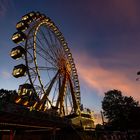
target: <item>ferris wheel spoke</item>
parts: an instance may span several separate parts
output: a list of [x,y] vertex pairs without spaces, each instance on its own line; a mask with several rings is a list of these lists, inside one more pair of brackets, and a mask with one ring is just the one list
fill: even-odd
[[59,72],[58,71],[50,83],[45,92],[41,100],[41,103],[43,103],[43,107],[46,102],[50,102],[52,107],[52,103],[48,98],[48,97],[53,86],[57,78]]
[[[51,41],[53,42],[52,49],[54,50],[55,54],[55,55],[60,56],[64,56],[66,54],[64,54],[59,41],[56,39],[56,36],[54,36],[54,41],[55,42]],[[48,33],[52,41],[53,39],[52,40],[52,35],[48,30]]]
[[42,54],[42,52],[40,51],[36,51],[36,55],[37,53],[40,57],[41,55],[43,59],[44,57],[44,61],[45,59],[47,63],[48,62],[56,67],[56,62],[55,62],[49,57],[48,59],[48,55]]
[[[32,52],[30,52],[30,50],[33,51],[33,44],[30,39],[29,41],[28,39],[28,41],[31,46],[29,48],[29,45],[26,45],[26,52],[28,55],[27,56],[27,60],[28,64],[33,62],[34,58],[33,57]],[[28,44],[28,43],[27,42],[27,44]]]
[[51,48],[55,54],[55,55],[59,55],[57,56],[62,55],[60,52],[60,46],[59,48],[54,46],[59,46],[58,43],[59,42],[53,41],[53,37],[55,38],[55,36],[53,36],[52,38],[52,33],[48,30],[47,29],[48,35],[49,36],[52,46],[51,44]]
[[52,46],[54,50],[55,48],[55,51],[56,49],[55,54],[57,54],[57,58],[59,58],[59,56],[65,56],[62,50],[63,49],[59,49],[61,48],[60,45],[61,44],[56,43],[58,44],[56,44]]
[[65,90],[67,85],[66,84],[67,82],[66,73],[65,73],[62,83],[62,84],[59,91],[60,91],[58,97],[56,105],[57,108],[60,107],[59,112],[60,110],[60,114],[61,116],[63,112],[64,114],[63,109],[64,104],[63,103],[65,94]]
[[71,109],[71,113],[72,112],[74,108],[73,105],[73,104],[70,92],[70,87],[68,86],[69,87],[69,91],[67,95],[68,97]]
[[49,96],[47,95],[49,95],[52,88],[57,79],[59,72],[60,71],[58,71],[51,81],[48,87],[47,87],[45,95]]
[[68,115],[71,111],[72,113],[73,107],[73,105],[71,96],[70,91],[71,93],[69,83],[67,86],[66,92],[67,94],[65,96],[65,109]]
[[78,105],[76,99],[74,88],[71,80],[70,77],[68,79],[70,87],[71,95],[72,97],[74,110],[77,111],[78,109]]
[[50,52],[48,52],[41,47],[41,46],[37,44],[38,46],[39,51],[38,49],[36,52],[40,53],[38,52],[43,52],[42,56],[44,53],[45,57],[44,55],[45,58],[50,60],[54,63],[58,62],[48,53]]
[[30,77],[35,79],[33,79],[33,84],[34,84],[37,78],[37,75],[35,75],[34,77]]
[[53,33],[51,30],[47,30],[48,35],[50,39],[52,45],[51,46],[52,49],[55,53],[56,54],[60,55],[59,50],[62,49],[59,45],[61,43],[57,40],[59,39],[56,39],[56,35],[54,34]]
[[[57,69],[58,68],[50,67],[38,66],[38,70],[51,70],[56,71]],[[36,69],[34,66],[32,69]]]
[[[50,39],[51,43],[49,42],[47,38],[43,32],[44,31],[41,31],[43,35],[43,37],[45,40],[46,46],[47,44],[53,56],[57,58],[56,59],[60,58],[58,57],[63,55],[61,54],[63,53],[59,53],[63,51],[60,51],[61,46],[60,48],[60,43],[57,42],[59,41],[55,42],[57,41],[54,42],[52,38],[52,36],[49,30],[47,28],[47,33]],[[55,35],[54,38],[56,39]],[[56,46],[58,47],[55,47]]]
[[48,35],[50,39],[51,44],[54,44],[55,43],[51,34],[51,31],[49,30],[47,30]]
[[65,98],[65,106],[66,114],[68,114],[68,107],[67,96],[69,95],[66,95]]
[[[57,53],[61,55],[65,56],[65,53],[62,48],[61,44],[58,39],[57,40],[55,35],[55,44],[54,49],[56,49]],[[56,46],[58,47],[55,47]],[[58,50],[58,48],[59,48],[59,49]],[[60,50],[60,48],[61,48],[61,49]]]
[[45,41],[45,43],[49,48],[54,58],[55,57],[57,60],[57,56],[56,58],[57,54],[55,51],[55,50],[52,49],[53,44],[51,45],[44,33],[40,28],[40,32],[39,32],[43,37],[43,38]]
[[[43,35],[43,37],[47,46],[48,46],[52,55],[55,59],[55,60],[59,59],[60,55],[62,57],[63,56],[64,58],[64,54],[62,50],[63,49],[59,49],[62,48],[60,46],[60,42],[59,44],[57,40],[57,44],[54,44],[53,40],[52,42],[52,36],[48,29],[47,30],[49,38],[50,36],[51,44],[50,43],[42,30],[40,28],[41,35]],[[58,47],[55,47],[56,46]]]
[[44,46],[40,40],[37,36],[37,39],[40,43],[42,45],[40,46],[38,43],[36,43],[38,47],[39,48],[47,55],[56,63],[56,60],[58,59],[53,59],[55,58],[51,56],[50,53],[49,54],[47,50],[45,50],[45,46],[44,48],[40,47],[42,46]]
[[56,81],[56,84],[54,90],[52,99],[52,103],[56,102],[55,97],[56,99],[56,95],[58,91],[57,92],[58,88],[58,82],[60,81]]
[[33,46],[33,42],[30,38],[27,44],[27,49],[32,49],[34,45]]
[[55,63],[50,61],[44,56],[38,52],[36,52],[40,57],[47,61],[47,62],[55,67],[57,67]]
[[37,73],[32,69],[34,68],[30,68],[29,73],[30,73],[30,77],[32,80],[34,84],[34,80],[35,81],[37,77]]
[[35,85],[36,92],[41,99],[42,96],[42,89],[39,85]]

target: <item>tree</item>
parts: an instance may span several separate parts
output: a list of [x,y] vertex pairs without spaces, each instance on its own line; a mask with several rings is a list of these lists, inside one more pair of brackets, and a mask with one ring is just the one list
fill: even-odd
[[132,124],[136,123],[133,116],[134,112],[136,113],[136,109],[138,111],[140,111],[139,103],[133,99],[133,97],[129,96],[131,97],[123,96],[121,92],[122,91],[116,90],[111,90],[107,92],[106,91],[105,96],[102,102],[102,107],[104,115],[108,120],[108,125],[112,126],[112,128],[118,129],[122,129],[131,128],[132,126]]
[[0,89],[0,99],[1,99],[8,102],[14,102],[16,98],[18,95],[16,91],[17,90],[10,90]]

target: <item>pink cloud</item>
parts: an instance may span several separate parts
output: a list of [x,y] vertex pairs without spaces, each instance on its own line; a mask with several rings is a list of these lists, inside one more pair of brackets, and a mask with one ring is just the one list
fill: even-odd
[[137,19],[137,13],[138,15],[137,10],[138,10],[137,7],[138,9],[136,1],[128,0],[122,0],[124,1],[120,0],[116,0],[118,1],[115,0],[111,2],[113,3],[113,5],[115,8],[115,10],[125,17],[132,21],[136,21]]
[[134,24],[132,23],[137,23],[139,11],[138,12],[139,8],[138,3],[136,1],[128,0],[108,0],[100,2],[95,2],[93,1],[89,3],[87,9],[91,15],[98,15],[99,20],[100,19],[104,19],[104,21],[107,21],[111,19],[112,20],[116,22],[124,21],[124,20],[128,22]]
[[[128,76],[131,75],[131,74],[128,67],[123,70],[119,70],[119,68],[114,70],[115,69],[108,68],[104,68],[101,66],[96,58],[93,58],[88,55],[84,53],[79,53],[81,54],[76,54],[77,66],[78,72],[80,79],[86,84],[83,86],[87,86],[92,90],[96,90],[98,95],[103,96],[104,96],[104,92],[105,92],[111,89],[117,89],[122,91],[123,95],[132,96],[137,100],[139,100],[140,102],[140,95],[138,91],[140,91],[140,83],[136,82],[135,77],[132,79]],[[104,61],[106,61],[105,59]]]

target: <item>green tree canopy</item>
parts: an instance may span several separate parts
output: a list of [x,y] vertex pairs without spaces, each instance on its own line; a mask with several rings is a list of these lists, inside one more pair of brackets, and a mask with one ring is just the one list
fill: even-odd
[[[138,101],[136,101],[131,97],[123,96],[121,91],[117,90],[111,90],[107,92],[106,91],[105,96],[102,102],[102,107],[104,115],[108,120],[108,124],[110,124],[115,128],[119,129],[123,129],[128,128],[134,126],[134,123],[136,123],[133,116],[134,114],[135,113],[140,112],[140,109]],[[137,115],[136,117],[138,117]]]

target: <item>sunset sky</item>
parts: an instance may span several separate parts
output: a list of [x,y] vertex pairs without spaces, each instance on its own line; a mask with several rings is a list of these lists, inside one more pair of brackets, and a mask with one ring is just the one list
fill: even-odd
[[138,0],[39,0],[26,0],[22,1],[10,0],[0,0],[0,70],[0,88],[11,89],[18,89],[18,85],[23,83],[23,79],[16,79],[11,75],[12,71],[14,65],[17,65],[17,62],[10,58],[9,53],[15,45],[11,40],[11,35],[16,31],[15,26],[22,16],[27,13],[31,11],[39,11],[45,14],[51,18],[59,28],[63,34],[70,48],[74,58],[78,72],[81,88],[81,94],[82,102],[86,108],[88,107],[98,113],[101,109],[101,102],[104,96],[104,92],[105,92],[111,89],[117,89],[122,91],[123,95],[132,96],[137,100],[140,101],[140,81],[136,81],[137,76],[136,74],[140,69],[140,1]]

